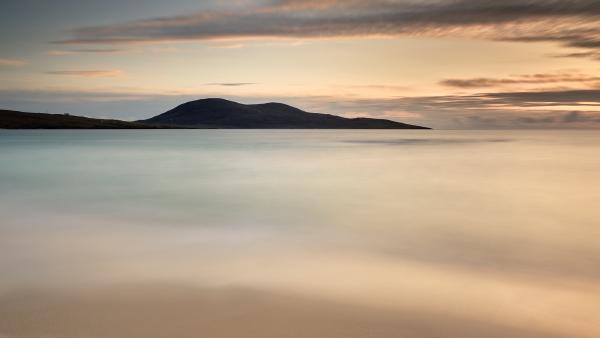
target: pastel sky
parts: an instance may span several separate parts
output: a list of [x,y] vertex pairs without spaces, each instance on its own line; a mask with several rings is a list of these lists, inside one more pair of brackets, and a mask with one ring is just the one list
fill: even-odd
[[580,0],[236,0],[229,1],[156,0],[3,0],[0,13],[0,108],[134,120],[153,116],[186,101],[208,97],[223,97],[245,103],[276,101],[291,104],[308,111],[337,114],[352,117],[362,116],[383,118],[440,128],[600,128],[600,1]]

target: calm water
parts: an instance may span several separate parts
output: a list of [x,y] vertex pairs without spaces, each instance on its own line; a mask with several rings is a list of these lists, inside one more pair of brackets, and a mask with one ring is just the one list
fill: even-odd
[[[33,315],[23,303],[35,302],[37,293],[50,294],[118,286],[165,285],[206,290],[240,288],[379,309],[397,313],[420,314],[434,324],[438,318],[456,318],[445,333],[415,329],[413,337],[463,337],[470,324],[491,326],[499,337],[600,337],[600,133],[576,131],[183,131],[0,131],[0,337],[134,337],[114,328],[100,332],[71,329],[77,323],[49,324]],[[6,318],[20,308],[19,318]]]

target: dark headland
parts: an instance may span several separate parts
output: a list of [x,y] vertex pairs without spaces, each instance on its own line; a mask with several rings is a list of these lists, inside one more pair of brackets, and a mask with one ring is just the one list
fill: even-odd
[[346,118],[334,115],[307,112],[285,104],[279,103],[252,104],[248,105],[217,98],[210,98],[193,101],[182,104],[173,109],[149,119],[132,122],[113,120],[98,119],[61,114],[28,113],[8,110],[0,110],[0,128],[7,129],[164,129],[170,128],[207,129],[429,129],[429,128],[382,119],[362,118]]
[[77,116],[66,114],[52,114],[23,112],[10,110],[0,110],[0,129],[158,129],[165,126],[150,125],[134,122],[129,122],[117,120],[105,119],[99,119]]

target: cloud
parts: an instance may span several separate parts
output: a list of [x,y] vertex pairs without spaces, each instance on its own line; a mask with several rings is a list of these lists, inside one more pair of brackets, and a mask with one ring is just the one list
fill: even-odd
[[504,104],[517,105],[522,107],[541,106],[566,105],[587,107],[590,106],[600,106],[600,90],[596,89],[589,89],[585,90],[565,90],[521,92],[506,92],[482,94],[473,96],[474,99],[485,98],[486,105],[495,104]]
[[[380,114],[377,114],[377,118],[388,119],[400,119],[404,120],[413,119],[420,119],[424,116],[418,113],[405,111],[384,111]],[[373,117],[373,111],[346,111],[342,112],[337,113],[343,117],[352,118],[366,118]]]
[[111,25],[83,27],[71,31],[71,37],[58,42],[66,44],[99,44],[231,39],[300,38],[353,37],[419,35],[438,36],[460,36],[496,40],[531,42],[548,41],[585,49],[596,49],[600,47],[600,2],[596,0],[505,0],[501,2],[493,0],[427,0],[421,1],[399,0],[331,0],[325,1],[303,0],[253,1],[242,10],[228,9],[214,9],[187,15],[143,19]]
[[585,107],[596,106],[600,107],[600,90],[594,89],[588,90],[567,90],[545,91],[502,92],[497,92],[467,95],[456,95],[407,98],[403,98],[406,100],[417,100],[410,103],[421,103],[426,106],[448,109],[498,108],[499,107],[537,107],[564,106],[564,105]]
[[592,114],[587,114],[577,111],[573,111],[571,112],[565,113],[561,120],[561,122],[566,123],[600,123],[600,114],[590,115]]
[[552,123],[556,121],[556,119],[554,116],[540,117],[535,117],[527,116],[525,117],[518,117],[517,119],[520,123],[527,124],[531,124],[535,125]]
[[558,73],[556,74],[540,74],[520,75],[504,78],[480,78],[458,79],[447,79],[440,82],[440,84],[449,87],[468,89],[471,88],[484,88],[511,85],[533,84],[537,85],[544,84],[573,83],[595,86],[600,82],[600,77],[582,74]]
[[346,140],[342,142],[349,143],[363,144],[394,145],[459,145],[463,144],[463,145],[483,143],[494,143],[511,142],[511,139],[469,139],[441,138],[413,138],[391,139],[370,139]]
[[553,57],[558,58],[588,58],[598,60],[600,60],[600,51],[587,51],[585,52],[578,52],[568,53],[556,54],[552,55]]
[[577,112],[578,111],[574,111],[567,114],[563,117],[563,122],[569,123],[576,122],[581,119],[581,113]]
[[0,66],[22,66],[26,64],[27,63],[23,60],[17,59],[8,59],[0,58]]
[[256,83],[237,82],[233,82],[229,83],[209,83],[206,85],[215,86],[234,87],[256,85]]
[[48,55],[59,56],[65,55],[82,54],[107,54],[118,53],[123,51],[122,49],[110,48],[84,48],[82,49],[60,50],[51,50],[45,53]]
[[[410,122],[441,129],[503,129],[526,128],[600,128],[600,89],[586,89],[584,90],[552,90],[530,91],[495,92],[455,95],[396,97],[384,99],[363,99],[320,97],[313,97],[288,99],[288,102],[312,111],[339,114],[350,112],[350,116],[356,116],[356,112],[360,112],[362,116],[381,118],[389,118],[401,121],[409,119],[407,115],[395,117],[388,113],[394,111],[415,114]],[[576,118],[567,116],[572,115],[573,111],[577,112]]]
[[114,77],[120,76],[124,73],[120,70],[64,70],[60,71],[49,71],[45,74],[53,75],[70,76],[90,78]]
[[227,49],[240,49],[246,47],[244,44],[236,43],[232,44],[228,44],[218,45],[211,46],[212,48]]

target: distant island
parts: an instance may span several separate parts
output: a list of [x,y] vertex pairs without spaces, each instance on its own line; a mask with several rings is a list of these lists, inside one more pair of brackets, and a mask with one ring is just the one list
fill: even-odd
[[30,113],[8,110],[0,110],[0,128],[5,129],[176,129],[180,128],[191,129],[429,129],[429,128],[382,119],[362,118],[346,118],[334,115],[315,113],[310,113],[282,103],[271,103],[247,105],[219,98],[210,98],[188,102],[164,113],[148,119],[132,122],[108,119],[99,119],[63,114]]

